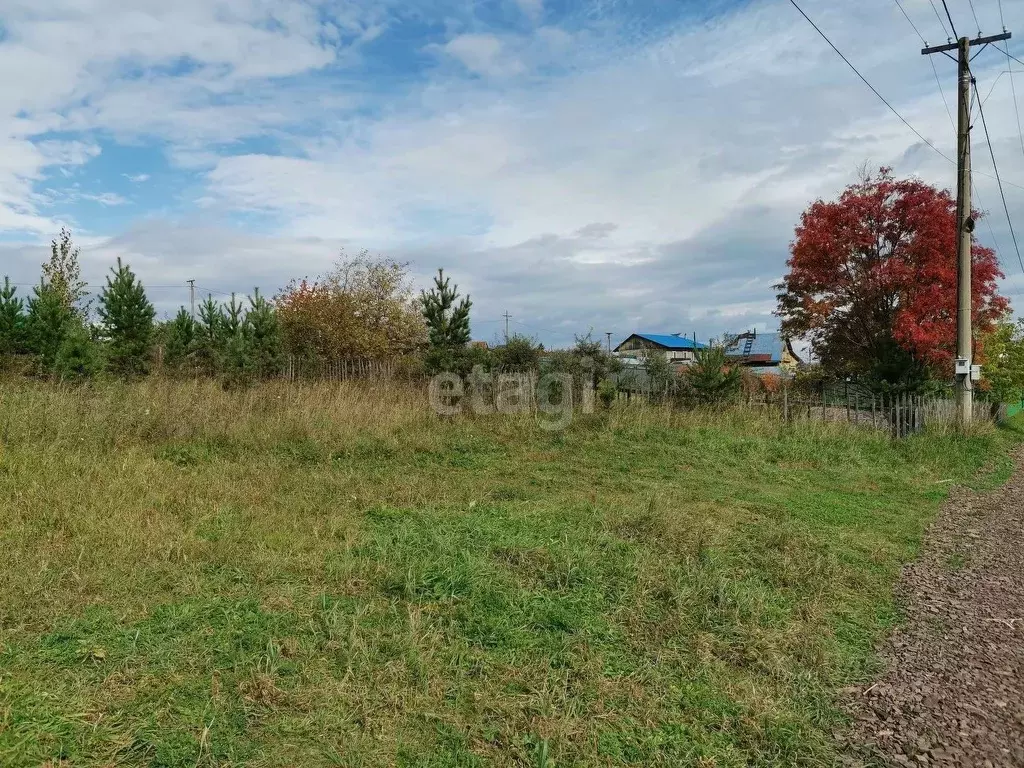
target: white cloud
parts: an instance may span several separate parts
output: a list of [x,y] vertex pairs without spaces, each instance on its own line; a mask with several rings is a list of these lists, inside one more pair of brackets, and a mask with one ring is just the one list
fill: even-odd
[[[575,23],[512,33],[468,21],[445,4],[417,7],[416,13],[449,29],[447,41],[429,46],[434,67],[378,94],[375,83],[347,73],[362,43],[387,33],[386,13],[370,3],[345,5],[343,18],[326,19],[309,5],[278,0],[136,2],[128,12],[112,0],[92,0],[88,14],[70,0],[39,4],[9,0],[4,22],[10,37],[0,44],[0,116],[0,228],[51,234],[55,228],[38,187],[50,167],[78,168],[96,152],[95,131],[125,142],[152,136],[165,143],[168,161],[200,178],[184,195],[202,209],[181,222],[153,217],[95,244],[96,259],[124,255],[146,267],[149,283],[179,281],[200,271],[216,287],[273,289],[289,276],[320,271],[343,241],[413,259],[422,277],[444,264],[474,296],[481,321],[508,309],[521,321],[569,337],[573,331],[697,326],[702,334],[771,325],[772,285],[781,275],[793,226],[810,199],[836,194],[865,160],[949,186],[952,170],[890,113],[784,1],[756,0],[706,22],[663,27],[607,21],[595,10]],[[879,0],[850,5],[808,0],[804,7],[912,124],[952,157],[952,129],[918,41],[893,4]],[[1004,178],[1024,181],[1007,76],[985,106]],[[223,216],[240,213],[255,218],[269,235],[232,234]],[[986,55],[974,63],[984,93],[1003,63]],[[536,24],[556,17],[537,0],[516,0]],[[1000,200],[990,180],[977,175],[979,194],[990,208]],[[46,131],[80,132],[78,142],[37,140]],[[910,2],[907,9],[926,28],[930,7]],[[990,166],[976,131],[976,168]],[[1024,194],[1008,188],[1013,212],[1020,213]],[[247,138],[268,139],[266,151],[237,143]],[[631,4],[610,3],[599,8],[627,12]],[[1004,250],[1010,240],[993,215]],[[954,73],[941,64],[952,95]]]
[[[130,141],[146,136],[195,147],[260,134],[267,126],[301,122],[306,110],[288,113],[291,92],[275,80],[316,71],[351,56],[355,46],[377,33],[381,12],[370,4],[348,3],[326,21],[315,6],[283,0],[179,0],[173,3],[139,0],[127,6],[119,0],[52,0],[42,5],[31,0],[6,0],[3,15],[4,38],[0,41],[0,146],[6,150],[0,164],[0,227],[37,232],[52,230],[56,223],[34,206],[30,190],[50,167],[80,163],[99,152],[95,142],[38,141],[35,137],[51,132],[87,134],[99,130]],[[253,83],[263,98],[250,99],[246,89]],[[310,97],[299,88],[294,100]]]
[[463,34],[452,39],[442,48],[445,52],[459,61],[470,71],[476,74],[488,76],[503,76],[521,74],[525,68],[523,62],[509,52],[501,39],[491,34]]
[[133,174],[125,174],[127,173],[121,175],[128,180],[133,183],[142,183],[146,181],[150,178],[150,175],[145,173]]
[[524,14],[529,17],[532,21],[536,22],[543,16],[544,10],[544,0],[516,0],[517,4]]
[[98,203],[103,206],[107,207],[125,205],[130,204],[130,200],[116,193],[108,192],[94,194],[84,194],[80,195],[81,199],[87,200]]

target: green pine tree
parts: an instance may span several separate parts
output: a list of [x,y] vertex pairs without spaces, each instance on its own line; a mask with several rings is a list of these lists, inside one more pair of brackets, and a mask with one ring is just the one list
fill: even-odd
[[443,269],[438,269],[438,276],[434,278],[435,286],[429,291],[420,292],[424,318],[428,326],[429,340],[432,347],[451,349],[465,346],[471,341],[469,315],[472,303],[468,295],[460,302],[456,303],[459,298],[458,285],[450,285],[450,279],[443,276]]
[[279,373],[283,349],[283,336],[276,310],[273,305],[262,296],[257,287],[250,299],[250,307],[247,314],[248,351],[255,377],[262,378]]
[[0,291],[0,358],[18,354],[24,351],[25,343],[25,321],[24,304],[22,300],[16,296],[16,288],[11,283],[9,277],[5,277],[3,287]]
[[155,309],[147,297],[143,286],[129,267],[118,258],[117,266],[112,268],[105,287],[101,293],[98,313],[109,341],[108,364],[113,372],[125,376],[135,376],[145,374],[148,370],[154,327]]
[[197,325],[191,314],[182,306],[175,317],[164,327],[164,363],[172,369],[181,370],[185,368],[195,352],[197,339]]
[[219,362],[219,367],[225,386],[238,386],[250,383],[255,372],[251,355],[249,325],[243,303],[232,293],[230,302],[226,303],[223,311],[221,356]]
[[423,315],[428,328],[429,349],[424,359],[425,367],[428,373],[435,373],[442,370],[462,372],[468,365],[466,350],[471,337],[469,315],[472,303],[468,295],[459,302],[458,285],[450,285],[450,279],[443,276],[443,269],[439,269],[431,291],[421,291],[421,303]]
[[222,329],[226,340],[244,332],[245,318],[245,308],[242,302],[237,300],[236,294],[232,292],[230,302],[224,304]]
[[716,345],[695,351],[695,361],[685,372],[684,383],[685,393],[695,405],[722,405],[734,400],[741,394],[742,374],[739,366],[729,366],[724,346]]
[[33,289],[33,296],[29,298],[25,329],[26,348],[29,353],[35,356],[38,369],[45,373],[52,373],[62,344],[76,323],[81,323],[67,303],[65,294],[44,281]]
[[74,316],[57,350],[53,365],[53,374],[62,381],[76,381],[88,378],[101,372],[105,366],[100,346],[80,318]]
[[196,326],[195,345],[195,356],[200,369],[208,375],[215,375],[219,369],[223,350],[225,317],[222,308],[209,294],[206,299],[200,304],[198,322]]

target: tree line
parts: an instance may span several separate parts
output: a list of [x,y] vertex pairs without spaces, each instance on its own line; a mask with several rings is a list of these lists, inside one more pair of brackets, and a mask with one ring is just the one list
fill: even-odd
[[430,289],[415,293],[407,264],[363,252],[354,256],[343,255],[323,276],[291,281],[271,299],[255,290],[247,297],[232,295],[224,302],[207,295],[193,312],[182,306],[172,318],[161,322],[144,286],[129,266],[118,259],[97,296],[91,297],[81,276],[80,253],[66,228],[52,241],[50,257],[42,266],[39,281],[24,298],[6,276],[0,294],[0,367],[21,374],[67,381],[104,375],[131,378],[146,376],[156,368],[173,375],[219,377],[227,384],[241,384],[280,374],[289,355],[310,362],[348,360],[403,360],[411,374],[451,371],[466,375],[478,366],[489,372],[538,372],[543,361],[557,370],[580,374],[588,359],[594,386],[613,372],[616,361],[588,336],[579,338],[572,350],[548,351],[534,339],[517,333],[496,349],[470,342],[470,301],[440,269]]

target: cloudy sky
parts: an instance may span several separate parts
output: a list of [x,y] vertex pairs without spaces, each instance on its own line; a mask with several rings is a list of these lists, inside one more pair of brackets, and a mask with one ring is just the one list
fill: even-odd
[[[510,312],[513,328],[558,346],[589,329],[621,338],[636,330],[714,335],[749,328],[774,329],[772,284],[780,278],[795,222],[811,199],[834,196],[868,162],[950,186],[955,170],[888,111],[785,0],[332,0],[2,0],[0,14],[0,272],[23,284],[35,281],[50,238],[66,223],[82,247],[85,278],[98,284],[117,255],[130,261],[164,314],[188,301],[187,278],[212,291],[275,291],[292,277],[313,276],[330,266],[340,250],[370,249],[409,262],[420,286],[439,265],[474,297],[474,336],[493,340]],[[803,0],[802,7],[911,123],[947,155],[954,156],[954,134],[932,65],[953,108],[956,65],[944,57],[921,57],[921,41],[893,0]],[[1024,185],[1024,155],[1005,57],[990,47],[974,63],[1001,173],[1007,182]],[[991,226],[979,225],[980,240],[998,246],[1011,296],[1024,306],[1024,283],[994,180],[978,174],[976,204],[991,211]],[[975,0],[977,23],[966,0],[948,0],[959,33],[1001,31],[997,0]],[[929,0],[903,0],[907,12],[930,44],[947,39]],[[1024,59],[1024,1],[1002,0],[1007,26],[1021,36],[1008,49]],[[1010,212],[1024,236],[1024,187],[1006,186]],[[975,133],[975,168],[992,173],[980,126]],[[1024,76],[1015,83],[1024,103]]]

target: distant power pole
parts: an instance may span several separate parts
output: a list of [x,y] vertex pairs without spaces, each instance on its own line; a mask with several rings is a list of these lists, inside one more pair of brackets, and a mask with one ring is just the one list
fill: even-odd
[[190,279],[186,281],[190,287],[190,302],[191,314],[193,321],[195,318],[195,279]]
[[1011,33],[1005,33],[971,40],[964,36],[955,43],[921,49],[924,56],[958,50],[958,58],[957,225],[958,229],[957,248],[957,353],[956,370],[957,394],[961,421],[965,426],[971,423],[973,416],[973,383],[972,379],[973,349],[972,318],[972,234],[976,225],[972,215],[971,182],[970,96],[973,79],[970,69],[970,50],[972,45],[984,45],[1010,39]]
[[611,342],[612,332],[606,332],[607,340],[607,345],[608,353],[611,354]]
[[507,345],[509,338],[509,320],[511,316],[506,310],[503,316],[505,320],[505,342]]

